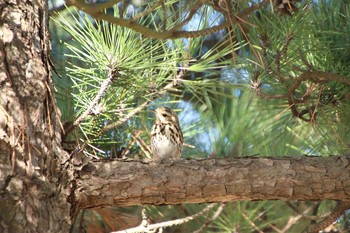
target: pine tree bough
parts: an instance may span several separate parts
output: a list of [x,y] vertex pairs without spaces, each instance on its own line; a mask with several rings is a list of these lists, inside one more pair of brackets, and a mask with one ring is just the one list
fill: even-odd
[[75,175],[76,186],[72,193],[75,203],[71,203],[76,211],[83,208],[90,208],[100,206],[127,206],[145,204],[152,204],[156,205],[169,204],[219,202],[242,200],[319,200],[332,199],[346,202],[350,201],[350,168],[349,163],[350,157],[343,156],[341,157],[308,157],[286,158],[248,158],[216,159],[163,161],[159,163],[151,161],[138,161],[104,160],[87,162]]
[[[82,1],[72,0],[66,0],[66,4],[74,6],[95,18],[95,19],[104,20],[110,23],[124,27],[126,27],[138,32],[147,37],[159,39],[193,38],[208,35],[217,32],[235,24],[239,23],[240,19],[246,18],[253,12],[271,3],[271,0],[264,0],[245,9],[234,16],[226,12],[225,7],[217,5],[215,1],[209,4],[210,1],[198,1],[188,13],[190,17],[202,6],[207,4],[211,5],[214,9],[224,13],[225,16],[229,16],[229,19],[227,18],[219,25],[195,31],[188,31],[180,30],[181,27],[187,24],[191,18],[187,18],[170,29],[161,31],[156,31],[144,25],[137,23],[137,18],[145,16],[149,14],[159,6],[161,2],[157,2],[147,10],[128,20],[103,13],[103,10],[109,8],[118,2],[114,1],[110,1],[109,3],[101,4],[96,4],[90,5]],[[165,26],[167,17],[165,17],[165,22],[162,22]]]

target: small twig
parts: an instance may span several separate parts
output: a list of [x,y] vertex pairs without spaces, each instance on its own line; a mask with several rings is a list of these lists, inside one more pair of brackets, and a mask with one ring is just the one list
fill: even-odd
[[280,73],[281,72],[280,69],[280,60],[281,54],[279,50],[277,50],[275,58],[275,63],[277,72]]
[[325,83],[330,81],[334,81],[347,84],[350,84],[350,79],[344,76],[330,73],[329,72],[315,71],[306,71],[297,78],[296,79],[294,83],[289,87],[288,92],[288,102],[291,108],[291,109],[293,116],[297,117],[305,121],[310,122],[311,120],[312,119],[307,119],[297,110],[297,106],[296,105],[298,102],[294,97],[295,90],[301,85],[301,83],[308,80],[314,83]]
[[[251,42],[247,34],[243,28],[242,27],[240,23],[240,17],[238,16],[234,16],[238,19],[238,23],[237,24],[240,29],[240,30],[245,38],[251,49],[251,50],[256,58],[256,59],[260,61],[259,65],[264,66],[264,62],[260,54],[261,53],[258,53],[254,47],[254,46]],[[233,22],[231,19],[232,23],[230,24],[233,24]]]
[[90,153],[86,150],[85,150],[82,152],[88,156],[88,157],[92,157],[98,160],[99,160],[102,158],[94,154]]
[[131,135],[132,139],[131,141],[130,139],[126,148],[121,148],[123,149],[120,155],[121,156],[116,155],[117,158],[124,158],[130,153],[130,149],[131,149],[134,143],[138,143],[137,140],[137,139],[139,136],[141,132],[140,130],[139,130],[135,132]]
[[154,232],[154,230],[160,229],[173,226],[175,225],[179,225],[193,220],[201,216],[212,209],[217,204],[210,204],[198,213],[184,218],[174,220],[166,221],[161,223],[151,224],[145,226],[141,224],[141,225],[137,227],[124,230],[120,231],[112,232],[110,233],[126,233],[145,232]]
[[75,121],[71,126],[66,129],[66,134],[68,134],[86,118],[92,112],[94,107],[98,104],[99,101],[103,96],[109,87],[111,82],[113,81],[118,73],[114,68],[115,67],[108,67],[108,74],[107,79],[103,81],[99,90],[97,94],[93,100],[91,102],[87,108]]
[[128,119],[134,116],[138,113],[152,101],[150,98],[149,100],[147,100],[143,103],[134,109],[130,112],[124,117],[120,119],[116,122],[108,125],[101,130],[99,134],[100,135],[114,128],[116,128],[125,123],[129,120]]
[[282,53],[284,56],[284,60],[287,60],[287,54],[288,48],[290,43],[294,37],[294,36],[289,34],[287,35],[286,36],[284,45],[282,49]]
[[162,8],[163,17],[162,30],[164,31],[166,30],[167,20],[167,14],[165,5],[164,0],[160,0]]
[[209,219],[197,230],[193,232],[195,233],[199,233],[201,232],[214,221],[215,221],[216,218],[221,214],[224,209],[224,207],[228,204],[224,203],[221,203],[218,208],[210,219]]
[[247,215],[243,212],[242,211],[242,215],[245,220],[248,221],[249,225],[251,225],[256,231],[260,233],[264,233],[254,222],[249,219]]
[[138,144],[142,151],[148,158],[151,157],[151,149],[149,147],[141,137],[140,139],[140,135],[141,131],[140,130],[138,131],[132,135],[131,135],[133,139],[133,141],[134,141]]
[[290,216],[287,223],[286,223],[284,227],[280,232],[283,233],[288,232],[291,227],[298,222],[301,217],[300,215],[296,216]]
[[268,94],[261,92],[261,89],[260,88],[254,89],[256,88],[253,88],[258,96],[259,96],[265,99],[284,99],[289,95],[287,94],[279,94],[281,95],[275,94],[277,95]]
[[[296,213],[302,217],[307,219],[314,220],[318,220],[328,216],[331,212],[324,214],[320,216],[313,216],[307,215],[304,213],[303,213],[297,208],[289,201],[286,201],[285,204]],[[307,212],[311,209],[308,209],[303,212]]]
[[179,30],[191,20],[197,11],[203,4],[203,2],[201,1],[197,1],[197,2],[192,8],[189,12],[187,17],[179,23],[170,29],[169,31],[175,31]]
[[[277,227],[273,224],[271,223],[266,223],[268,227],[269,227],[275,231],[277,233],[282,233],[282,231]],[[261,220],[266,221],[266,220],[261,219]]]
[[[263,224],[265,223],[267,227],[269,227],[275,231],[277,233],[282,233],[282,230],[281,230],[272,223],[268,221],[264,218],[263,214],[262,213],[259,217],[259,221],[260,219],[263,223]],[[266,227],[265,228],[266,230]]]
[[252,78],[251,87],[256,93],[256,94],[265,99],[284,99],[289,96],[287,95],[289,94],[279,94],[281,95],[276,94],[272,95],[273,94],[267,94],[262,92],[261,89],[261,84],[257,79],[257,77]]
[[[121,1],[122,0],[112,0],[102,3],[88,4],[87,2],[86,4],[92,7],[91,12],[92,13],[96,13],[101,12],[101,11],[112,7]],[[74,5],[74,3],[71,4]],[[75,2],[74,0],[73,2]]]
[[157,8],[161,6],[161,1],[157,2],[154,6],[150,7],[142,12],[137,13],[135,16],[133,16],[131,20],[136,22],[139,19],[144,17],[148,15],[152,12],[156,10]]
[[308,119],[304,118],[302,114],[300,114],[299,110],[298,112],[297,105],[295,103],[294,99],[291,92],[287,96],[289,106],[293,116],[303,120],[307,122],[310,122],[310,119]]

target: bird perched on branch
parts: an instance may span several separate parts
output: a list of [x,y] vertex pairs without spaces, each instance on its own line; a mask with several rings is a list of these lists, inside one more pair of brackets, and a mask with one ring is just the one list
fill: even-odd
[[183,142],[183,137],[181,129],[179,123],[177,115],[169,108],[165,107],[160,107],[155,110],[151,110],[156,115],[156,120],[152,128],[151,135],[151,149],[153,154],[153,158],[160,159],[177,158],[181,157]]

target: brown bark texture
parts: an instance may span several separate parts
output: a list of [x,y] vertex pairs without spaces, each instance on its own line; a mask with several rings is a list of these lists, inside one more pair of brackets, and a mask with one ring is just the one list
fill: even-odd
[[172,161],[157,162],[153,161],[118,161],[112,160],[88,162],[76,175],[74,197],[77,209],[101,206],[110,206],[114,205],[125,206],[145,204],[154,204],[158,205],[167,204],[221,202],[241,200],[320,200],[331,199],[345,201],[350,201],[350,174],[349,157],[344,156],[340,157],[308,157],[286,158],[245,158],[223,159],[188,160],[183,159]]
[[66,198],[68,191],[63,181],[68,180],[69,174],[61,171],[61,163],[65,158],[67,154],[60,149],[60,137],[59,116],[51,89],[52,81],[49,66],[50,40],[48,34],[48,16],[46,0],[32,0],[22,1],[6,0],[0,2],[0,232],[66,232],[70,222],[69,210],[70,206]]

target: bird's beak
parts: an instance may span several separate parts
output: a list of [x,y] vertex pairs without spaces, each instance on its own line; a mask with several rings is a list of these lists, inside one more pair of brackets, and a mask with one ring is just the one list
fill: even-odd
[[151,112],[155,113],[155,110],[154,109],[150,109]]

